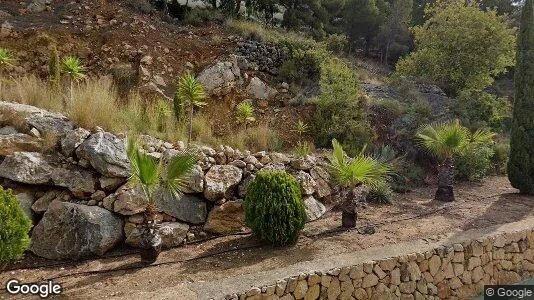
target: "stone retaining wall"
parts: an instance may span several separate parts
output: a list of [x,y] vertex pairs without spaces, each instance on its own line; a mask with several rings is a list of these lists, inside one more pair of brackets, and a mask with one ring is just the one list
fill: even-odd
[[480,237],[465,241],[418,252],[370,261],[352,266],[331,269],[325,272],[320,271],[304,273],[275,282],[271,285],[251,288],[247,291],[226,296],[225,299],[255,300],[266,299],[272,300],[279,299],[285,300],[298,299],[418,299],[466,299],[481,294],[484,285],[517,283],[523,279],[534,277],[534,226],[527,229]]
[[[78,259],[85,256],[100,255],[123,242],[135,247],[139,245],[139,229],[146,206],[146,200],[141,190],[126,183],[131,173],[125,145],[127,140],[124,135],[116,135],[97,128],[91,132],[78,126],[64,116],[26,105],[0,101],[0,185],[14,187],[17,192],[17,198],[35,226],[32,233],[30,250],[37,255],[52,259]],[[227,146],[213,148],[205,146],[195,146],[188,149],[196,152],[200,158],[189,179],[182,196],[163,193],[157,198],[164,247],[175,247],[187,240],[197,240],[207,233],[224,234],[243,231],[244,225],[243,199],[249,184],[259,170],[281,170],[293,174],[300,184],[309,221],[320,218],[327,209],[321,202],[333,193],[324,158],[312,156],[298,157],[277,153],[241,151]],[[183,142],[171,143],[148,136],[141,136],[143,150],[157,160],[170,158],[186,150]],[[94,225],[94,214],[115,225],[100,228]],[[78,251],[75,246],[81,244],[89,246]],[[65,251],[51,251],[59,248],[65,247]]]

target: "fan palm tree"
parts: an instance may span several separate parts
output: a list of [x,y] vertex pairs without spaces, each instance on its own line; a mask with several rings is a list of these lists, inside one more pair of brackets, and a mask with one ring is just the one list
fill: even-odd
[[62,63],[62,68],[63,72],[69,76],[70,80],[70,101],[72,102],[74,99],[74,88],[73,86],[75,81],[77,82],[86,77],[85,72],[85,68],[79,59],[73,56],[67,56]]
[[156,215],[157,210],[156,197],[161,194],[157,192],[163,190],[171,193],[176,197],[180,196],[186,183],[190,173],[198,159],[195,155],[185,153],[172,157],[165,163],[161,160],[157,162],[140,148],[135,139],[129,139],[128,143],[127,152],[131,168],[132,175],[128,181],[133,185],[139,187],[143,192],[146,202],[146,208],[144,218],[143,227],[141,231],[141,254],[143,261],[152,262],[156,259],[161,247],[161,238],[157,232]]
[[328,157],[329,163],[330,171],[336,181],[342,188],[341,192],[342,204],[342,227],[355,227],[357,216],[356,206],[358,202],[364,200],[368,192],[367,188],[374,188],[387,183],[387,179],[392,173],[392,167],[387,163],[382,162],[370,156],[364,155],[363,151],[357,156],[353,158],[348,157],[340,144],[335,138],[332,142],[333,150],[332,154]]
[[466,127],[462,126],[458,120],[447,123],[443,123],[432,125],[426,125],[420,128],[416,135],[420,145],[424,149],[439,160],[438,167],[438,188],[435,195],[435,200],[446,201],[454,201],[454,193],[453,189],[454,175],[454,155],[461,155],[470,147],[475,147],[487,143],[491,143],[495,133],[481,130],[471,133]]
[[190,72],[179,79],[177,86],[177,90],[176,94],[174,98],[175,103],[175,107],[177,107],[176,101],[180,102],[178,106],[185,105],[189,110],[189,117],[188,140],[188,145],[191,141],[193,115],[195,107],[202,107],[208,104],[203,101],[206,97],[203,85],[199,82],[196,79]]

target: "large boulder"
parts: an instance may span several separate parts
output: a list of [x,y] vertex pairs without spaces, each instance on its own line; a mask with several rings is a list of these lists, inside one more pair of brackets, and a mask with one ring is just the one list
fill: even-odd
[[159,210],[179,220],[193,224],[201,224],[205,222],[207,214],[207,208],[206,203],[202,198],[192,194],[185,194],[178,197],[169,192],[162,190],[156,191],[156,204]]
[[49,206],[51,202],[57,199],[61,201],[63,194],[60,190],[50,190],[46,192],[40,197],[32,204],[31,209],[35,212],[41,214],[47,211]]
[[218,95],[225,94],[235,87],[238,80],[240,80],[241,72],[237,64],[235,57],[233,57],[230,61],[218,62],[202,71],[197,78],[199,82],[203,85],[210,94],[216,94]]
[[267,100],[274,96],[277,92],[276,89],[272,88],[269,86],[267,84],[257,77],[253,77],[250,81],[245,90],[248,95],[253,98],[263,100]]
[[130,173],[130,167],[128,158],[126,152],[126,146],[124,140],[108,132],[98,132],[93,134],[80,145],[76,151],[76,154],[79,159],[83,159],[87,161],[100,173],[109,177],[129,177]]
[[22,133],[15,133],[13,134],[0,134],[0,156],[7,156],[12,154],[16,152],[26,151],[33,152],[38,152],[42,151],[42,144],[39,138]]
[[204,230],[210,232],[220,234],[226,234],[233,233],[241,231],[245,225],[244,217],[243,200],[227,201],[221,205],[216,207],[210,211],[206,222],[204,226]]
[[329,183],[331,179],[330,174],[323,168],[319,166],[315,166],[310,170],[310,174],[316,183],[316,195],[320,198],[322,198],[328,196],[332,194],[332,190]]
[[295,177],[299,183],[300,187],[301,187],[301,191],[303,195],[310,195],[314,193],[315,191],[316,183],[314,179],[313,179],[311,175],[303,171],[298,171],[295,176]]
[[146,210],[147,201],[143,191],[140,187],[135,187],[127,184],[119,188],[114,194],[107,196],[115,199],[112,200],[113,206],[113,211],[119,214],[128,216],[143,212]]
[[95,192],[95,186],[96,180],[92,172],[71,163],[59,154],[45,154],[34,152],[17,152],[6,157],[0,165],[0,177],[6,178],[17,182],[29,184],[38,184],[59,186],[67,188],[76,195],[81,195]]
[[[166,222],[159,224],[157,231],[161,235],[162,241],[162,247],[167,248],[171,248],[176,247],[181,245],[185,242],[189,228],[189,225],[183,223],[175,222]],[[131,223],[127,223],[124,228],[126,239],[125,243],[133,247],[139,247],[140,243],[140,238],[141,230],[140,226]]]
[[48,133],[57,138],[59,138],[74,128],[74,123],[64,116],[63,115],[49,112],[36,107],[22,104],[0,101],[0,124],[12,126],[16,128],[21,132],[29,132],[32,128],[36,128],[41,134]]
[[36,255],[50,259],[62,260],[65,259],[78,259],[89,256],[102,255],[114,247],[123,240],[123,223],[122,219],[105,209],[95,206],[88,206],[65,202],[55,201],[50,204],[47,211],[38,225],[34,227],[32,234],[30,249]]
[[210,170],[206,173],[205,177],[204,194],[205,198],[211,201],[217,201],[223,198],[230,198],[233,187],[237,185],[242,179],[243,171],[237,167],[230,165],[215,165],[210,168]]
[[195,165],[192,170],[186,184],[185,184],[183,192],[188,193],[202,193],[204,189],[204,173],[202,169],[199,165]]
[[309,196],[303,199],[308,222],[313,221],[321,217],[326,211],[326,207],[312,196]]

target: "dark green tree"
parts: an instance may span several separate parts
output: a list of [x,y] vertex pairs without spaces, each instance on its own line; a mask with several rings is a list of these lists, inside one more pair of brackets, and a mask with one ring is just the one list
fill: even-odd
[[517,45],[515,83],[515,99],[510,144],[511,153],[508,168],[508,176],[512,186],[518,189],[523,193],[534,194],[534,115],[532,112],[534,108],[534,0],[526,0],[522,12],[520,30]]
[[366,54],[369,53],[373,42],[379,31],[380,27],[383,23],[387,15],[388,10],[388,3],[382,0],[348,0],[345,10],[344,18],[345,22],[345,32],[351,43],[364,48]]
[[411,34],[409,30],[410,18],[413,4],[413,0],[393,0],[391,12],[389,14],[387,20],[382,25],[378,37],[381,54],[382,63],[387,64],[390,57],[395,62],[399,57],[409,53],[412,42]]

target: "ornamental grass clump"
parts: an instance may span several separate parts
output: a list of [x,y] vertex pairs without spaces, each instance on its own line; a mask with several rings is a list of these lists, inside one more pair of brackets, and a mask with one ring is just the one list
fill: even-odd
[[4,264],[11,261],[15,261],[21,258],[22,255],[29,245],[30,239],[28,234],[31,228],[32,224],[29,218],[25,214],[19,202],[10,190],[4,190],[0,185],[0,268]]
[[269,171],[267,172],[258,172],[254,180],[249,187],[244,201],[245,213],[245,222],[260,239],[268,241],[274,245],[281,246],[295,243],[306,222],[306,215],[303,201],[298,183],[294,177],[284,172],[276,171]]

